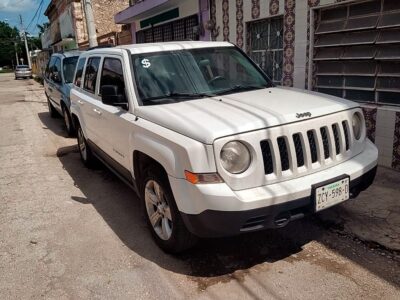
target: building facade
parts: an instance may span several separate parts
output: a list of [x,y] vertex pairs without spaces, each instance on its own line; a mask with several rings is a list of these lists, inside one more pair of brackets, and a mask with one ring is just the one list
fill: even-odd
[[196,40],[208,40],[229,41],[246,51],[260,66],[276,84],[303,89],[309,89],[360,102],[363,107],[367,123],[369,137],[380,150],[379,164],[400,170],[400,1],[394,0],[224,0],[130,0],[130,6],[115,15],[115,23],[131,26],[132,42],[157,42],[189,39]]
[[[54,52],[71,50],[72,49],[84,49],[88,47],[88,37],[86,24],[84,14],[83,0],[52,0],[49,4],[44,14],[49,18],[50,25],[42,35],[42,44],[44,49],[49,49]],[[129,4],[129,0],[92,0],[93,11],[98,41],[99,45],[106,44],[111,44],[115,45],[123,43],[127,44],[132,42],[130,38],[130,32],[126,33],[125,27],[114,22],[114,15]]]

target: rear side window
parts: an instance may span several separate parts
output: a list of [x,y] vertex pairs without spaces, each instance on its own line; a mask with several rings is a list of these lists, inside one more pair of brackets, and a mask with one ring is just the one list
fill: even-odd
[[120,60],[115,58],[105,58],[104,61],[102,70],[101,74],[100,87],[100,91],[102,86],[107,85],[114,85],[118,87],[118,94],[126,96],[125,95],[125,84],[123,75],[123,71],[122,64]]
[[84,79],[84,89],[90,92],[94,93],[96,88],[96,82],[98,71],[100,61],[100,57],[92,57],[91,59],[90,57],[86,66],[85,74]]
[[60,58],[56,58],[54,65],[51,69],[51,74],[53,75],[52,79],[57,82],[61,82],[61,62]]
[[75,78],[74,80],[74,84],[79,87],[81,86],[81,81],[84,67],[86,59],[87,58],[80,58],[77,65]]
[[64,79],[66,83],[71,83],[72,81],[75,70],[76,65],[78,60],[78,57],[76,56],[74,57],[69,57],[64,59],[63,62],[63,71]]

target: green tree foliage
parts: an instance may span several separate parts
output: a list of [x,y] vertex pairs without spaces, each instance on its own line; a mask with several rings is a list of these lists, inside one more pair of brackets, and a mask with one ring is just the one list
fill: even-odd
[[15,63],[15,43],[17,43],[16,47],[21,54],[20,45],[21,41],[18,29],[15,27],[11,27],[8,23],[0,21],[0,66],[8,65],[12,65],[12,59]]
[[[15,51],[17,51],[19,58],[23,58],[25,63],[27,63],[27,59],[26,54],[24,42],[20,34],[19,30],[15,27],[11,27],[8,23],[0,21],[0,66],[8,66],[15,65],[16,58],[15,57]],[[40,37],[35,36],[31,36],[27,32],[27,38],[29,50],[36,50],[42,48],[41,41]],[[45,26],[45,24],[42,25]]]

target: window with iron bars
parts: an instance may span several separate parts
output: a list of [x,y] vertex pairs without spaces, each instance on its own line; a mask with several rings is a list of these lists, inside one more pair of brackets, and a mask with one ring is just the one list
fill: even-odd
[[254,61],[259,65],[274,83],[280,85],[282,82],[283,49],[283,17],[282,16],[260,20],[249,22],[247,24],[247,36],[248,34],[247,52],[252,59]]
[[197,14],[174,21],[163,24],[139,31],[136,34],[136,39],[137,43],[164,42],[171,41],[194,40],[199,40],[198,28],[199,22]]

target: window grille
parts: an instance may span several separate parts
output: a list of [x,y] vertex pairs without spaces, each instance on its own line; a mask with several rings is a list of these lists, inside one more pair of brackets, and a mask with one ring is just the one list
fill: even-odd
[[339,4],[333,7],[323,8],[316,11],[316,27],[314,35],[314,52],[313,60],[316,79],[314,89],[320,92],[356,101],[400,105],[400,0],[369,0],[359,3]]
[[184,18],[170,22],[160,25],[154,26],[151,28],[145,29],[137,32],[136,37],[137,43],[165,42],[170,41],[197,40],[199,40],[199,37],[197,28],[199,24],[198,16],[194,15]]
[[276,17],[267,19],[250,22],[246,25],[249,38],[249,43],[247,46],[247,50],[250,56],[265,72],[274,83],[280,85],[282,81],[283,53],[283,17]]

